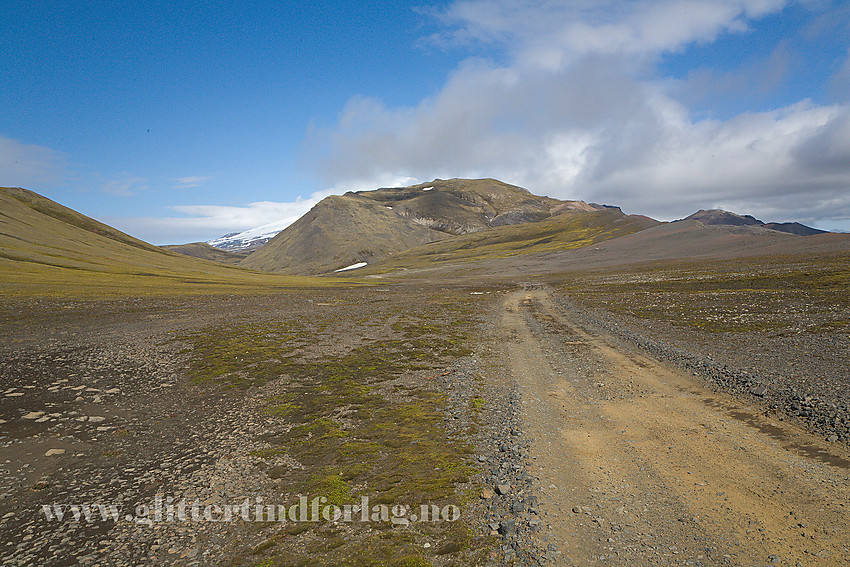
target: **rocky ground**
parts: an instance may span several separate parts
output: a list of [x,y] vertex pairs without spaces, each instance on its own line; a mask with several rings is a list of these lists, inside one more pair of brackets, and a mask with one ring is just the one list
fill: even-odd
[[[661,359],[670,361],[702,378],[719,390],[731,393],[782,417],[792,419],[831,442],[850,443],[850,338],[846,324],[850,317],[847,293],[840,290],[830,293],[809,293],[803,288],[781,295],[777,292],[747,293],[738,298],[728,291],[722,300],[713,299],[709,313],[704,296],[720,295],[710,292],[682,294],[670,292],[666,298],[653,293],[650,298],[602,291],[597,294],[566,294],[559,297],[564,307]],[[644,308],[647,301],[655,304],[651,310]]]
[[[291,292],[276,296],[104,301],[7,303],[0,314],[8,339],[0,353],[0,540],[4,565],[255,565],[338,564],[347,555],[368,566],[428,558],[434,564],[480,564],[517,556],[519,527],[503,517],[518,512],[527,495],[515,396],[504,396],[505,384],[486,381],[474,351],[452,345],[477,326],[475,305],[492,301],[490,290],[456,289]],[[371,408],[380,412],[387,401],[400,412],[414,408],[406,400],[429,400],[428,392],[446,395],[434,401],[436,438],[419,440],[437,447],[422,456],[468,471],[455,477],[413,468],[407,474],[426,480],[433,495],[447,482],[463,514],[460,522],[395,528],[383,521],[380,526],[310,525],[308,529],[265,522],[166,521],[181,501],[198,507],[285,502],[300,488],[307,492],[324,468],[276,441],[298,429],[280,401],[296,387],[302,392],[296,404],[315,394],[309,374],[326,367],[348,372],[344,365],[353,365],[351,377],[386,400]],[[381,422],[359,425],[342,398],[329,404],[329,420],[358,435]],[[367,492],[378,471],[352,478],[350,496]],[[271,351],[257,341],[279,333],[283,337]],[[332,447],[334,432],[305,446]],[[460,461],[444,448],[459,447]],[[411,425],[424,429],[430,416]],[[207,370],[222,376],[200,380]],[[325,392],[333,381],[315,386]],[[227,372],[212,366],[224,361]],[[390,488],[407,485],[392,479]]]
[[[742,349],[719,341],[711,351],[663,324],[600,311],[553,293],[549,313],[532,302],[509,304],[515,288],[469,285],[282,292],[270,295],[99,301],[7,301],[0,306],[5,342],[0,348],[0,553],[8,565],[403,565],[744,564],[750,530],[780,537],[788,527],[742,525],[744,500],[732,500],[727,511],[674,494],[680,479],[662,475],[650,463],[603,451],[587,462],[589,447],[573,439],[564,446],[565,423],[578,418],[588,430],[619,419],[625,433],[638,427],[630,416],[593,413],[617,400],[667,400],[663,383],[643,384],[622,367],[623,383],[597,378],[624,361],[588,355],[586,338],[569,325],[585,324],[690,370],[744,402],[705,395],[717,405],[701,418],[726,436],[727,421],[774,437],[785,459],[817,477],[819,465],[846,470],[846,452],[831,450],[777,424],[783,411],[802,416],[801,424],[836,442],[847,440],[846,385],[832,365],[833,382],[786,378],[767,365],[755,370]],[[304,526],[271,522],[162,521],[155,507],[196,502],[201,509],[244,502],[292,504],[295,494],[320,492],[352,500],[363,494],[415,494],[417,499],[459,506],[462,521],[394,527],[387,521],[362,525],[326,521]],[[841,548],[824,544],[835,532],[801,503],[793,524],[816,540],[761,554],[766,565],[813,557],[814,564],[832,564]],[[49,519],[41,506],[52,505],[117,504],[120,510],[94,508],[89,520]],[[718,544],[717,533],[727,528],[747,530],[739,545]],[[721,475],[701,481],[716,483],[716,492],[746,490]],[[756,350],[782,348],[775,337],[748,344]],[[695,530],[692,507],[716,524]],[[829,475],[825,483],[840,495],[847,485]],[[376,467],[351,466],[365,454],[376,460]],[[612,458],[629,478],[613,480]],[[682,443],[703,443],[699,438],[682,437]],[[403,471],[396,478],[382,468]],[[761,447],[760,437],[744,442]],[[671,451],[671,468],[680,466]]]

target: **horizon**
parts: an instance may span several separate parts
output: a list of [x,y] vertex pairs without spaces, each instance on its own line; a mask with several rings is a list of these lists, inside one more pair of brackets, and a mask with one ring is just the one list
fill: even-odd
[[275,222],[293,222],[326,195],[455,177],[492,177],[540,195],[620,206],[626,213],[673,221],[703,209],[718,208],[770,222],[795,221],[825,230],[850,230],[850,7],[836,1],[741,0],[597,3],[495,0],[468,0],[427,4],[387,2],[358,5],[335,2],[263,7],[242,3],[195,7],[162,3],[153,7],[10,2],[2,62],[4,122],[0,123],[0,186],[22,186],[155,245],[205,241]]

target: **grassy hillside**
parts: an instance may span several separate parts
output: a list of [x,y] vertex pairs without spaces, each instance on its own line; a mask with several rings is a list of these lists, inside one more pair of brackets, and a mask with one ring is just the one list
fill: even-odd
[[293,274],[309,274],[326,273],[359,262],[371,262],[392,253],[435,240],[447,236],[441,233],[398,215],[381,203],[352,193],[342,196],[334,196],[324,199],[306,214],[244,260],[241,265],[251,268]]
[[96,296],[139,295],[169,293],[227,293],[283,287],[334,284],[328,279],[287,278],[219,264],[173,253],[144,242],[32,192],[18,188],[0,188],[0,294],[44,296],[57,295],[85,295]]
[[658,222],[646,217],[624,215],[616,209],[603,209],[590,212],[569,212],[560,214],[544,221],[498,227],[429,244],[408,250],[382,262],[369,269],[369,273],[384,273],[400,270],[416,269],[455,264],[463,265],[473,261],[504,258],[528,254],[538,254],[579,248],[603,241],[628,235],[655,226]]
[[196,258],[203,259],[225,264],[235,265],[240,263],[248,254],[248,252],[239,253],[226,251],[212,246],[204,242],[197,242],[188,244],[174,245],[166,245],[159,247],[168,251]]

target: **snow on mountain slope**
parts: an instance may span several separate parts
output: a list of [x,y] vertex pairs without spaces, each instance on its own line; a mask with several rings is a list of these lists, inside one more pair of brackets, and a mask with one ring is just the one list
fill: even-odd
[[230,233],[215,239],[206,242],[216,248],[233,252],[237,251],[244,252],[251,251],[263,245],[285,228],[297,219],[297,217],[290,217],[285,219],[236,233]]

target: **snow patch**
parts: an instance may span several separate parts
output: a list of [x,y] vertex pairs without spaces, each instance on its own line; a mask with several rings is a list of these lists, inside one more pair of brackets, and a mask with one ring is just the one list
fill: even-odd
[[429,191],[434,189],[434,187],[432,186],[428,186],[430,187],[422,188],[422,191]]
[[367,262],[359,262],[346,267],[335,270],[333,271],[335,272],[339,272],[351,270],[363,267],[367,265]]

